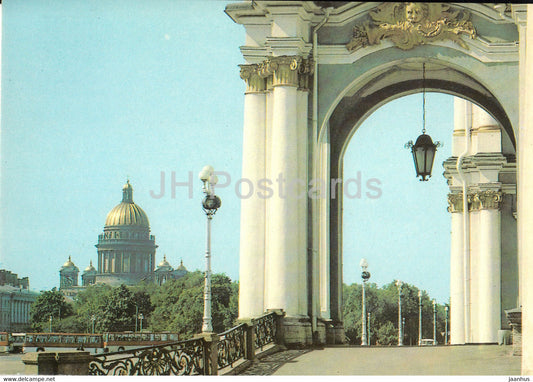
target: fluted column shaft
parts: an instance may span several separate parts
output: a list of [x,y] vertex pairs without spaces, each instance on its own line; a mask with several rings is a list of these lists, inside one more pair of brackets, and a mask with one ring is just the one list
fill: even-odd
[[265,178],[265,157],[266,143],[265,138],[266,104],[265,81],[257,72],[257,65],[241,65],[241,76],[247,84],[244,103],[243,154],[242,179],[250,182],[243,183],[241,193],[250,197],[244,197],[241,201],[240,256],[240,263],[239,318],[243,319],[259,316],[264,312],[265,238],[265,198],[260,196],[257,187],[260,180]]
[[451,212],[451,251],[450,274],[450,318],[451,344],[464,344],[465,342],[464,293],[464,261],[463,234],[464,226],[462,193],[453,193],[448,196],[449,207],[447,211]]
[[498,331],[501,327],[501,228],[500,205],[502,198],[502,191],[485,190],[476,192],[470,195],[471,209],[476,216],[475,246],[473,241],[472,256],[472,294],[473,308],[471,312],[473,324],[472,343],[496,343],[498,339]]
[[307,264],[306,227],[307,189],[306,185],[307,159],[307,94],[299,90],[305,77],[301,74],[308,69],[307,62],[298,57],[276,57],[265,61],[260,70],[265,77],[270,77],[267,82],[271,87],[272,106],[270,140],[269,174],[273,183],[274,192],[272,197],[267,200],[267,232],[268,242],[266,256],[267,278],[265,283],[267,291],[265,305],[266,309],[283,309],[288,316],[305,316],[307,312],[306,268]]
[[[298,247],[298,233],[296,229],[298,222],[298,207],[293,199],[293,195],[288,195],[287,189],[283,190],[283,184],[298,178],[297,153],[293,146],[297,138],[297,132],[296,128],[297,120],[295,112],[297,105],[297,87],[279,85],[274,88],[273,93],[272,148],[271,173],[278,179],[279,189],[269,201],[269,216],[271,229],[269,233],[269,272],[270,279],[266,282],[269,293],[267,304],[268,308],[285,309],[288,315],[298,314],[298,276],[299,270]],[[280,190],[286,194],[280,196]]]
[[497,209],[484,209],[480,211],[480,254],[478,271],[479,303],[478,317],[479,327],[479,343],[498,343],[498,331],[501,327],[501,291],[501,268],[500,211]]

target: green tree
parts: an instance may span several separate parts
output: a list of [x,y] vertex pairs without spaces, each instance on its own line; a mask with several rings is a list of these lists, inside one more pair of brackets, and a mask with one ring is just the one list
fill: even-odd
[[135,316],[136,312],[134,300],[134,294],[124,285],[114,288],[108,296],[105,307],[102,314],[100,325],[104,330],[109,332],[135,330]]
[[[151,329],[155,331],[161,331],[165,330],[177,332],[184,338],[188,338],[200,332],[202,327],[203,307],[204,273],[197,271],[189,273],[180,279],[166,281],[152,296],[152,302],[155,307],[152,317]],[[230,328],[234,324],[237,314],[238,285],[232,282],[226,275],[214,274],[212,278],[212,320],[213,330],[218,333]]]
[[[382,343],[389,335],[394,337],[397,344],[398,328],[398,290],[394,281],[378,289],[375,283],[366,283],[366,299],[367,313],[370,313],[369,329],[370,333],[369,344]],[[346,336],[351,344],[361,344],[362,316],[362,286],[358,283],[343,287],[343,317]],[[419,311],[418,288],[405,282],[402,287],[402,317],[405,321],[403,344],[408,345],[416,345],[418,341]],[[430,298],[424,290],[422,294],[422,314],[423,338],[433,338],[433,306]],[[443,343],[444,321],[445,314],[444,307],[437,305],[438,314],[437,325],[437,339],[439,343]],[[389,328],[393,327],[394,331]]]
[[377,343],[380,345],[392,345],[397,343],[398,333],[397,329],[394,326],[389,320],[385,324],[380,326],[377,335]]
[[76,315],[80,330],[84,332],[91,332],[93,323],[92,319],[94,315],[95,332],[100,333],[104,332],[123,331],[133,331],[135,327],[136,315],[142,313],[144,317],[143,320],[143,327],[147,328],[151,312],[153,311],[150,295],[138,287],[128,287],[124,285],[117,287],[113,287],[106,285],[97,285],[88,287],[77,295],[75,302]]
[[78,294],[75,299],[75,308],[77,321],[81,323],[80,332],[92,333],[92,318],[94,315],[95,333],[101,333],[107,331],[107,327],[104,326],[103,318],[107,307],[107,301],[109,301],[111,293],[113,289],[111,286],[103,284],[104,285],[89,286]]
[[73,314],[73,309],[71,305],[67,303],[63,294],[54,287],[51,291],[43,291],[32,305],[30,311],[30,320],[33,331],[41,332],[49,330],[50,318],[52,316],[52,330],[55,330],[57,325],[60,320]]

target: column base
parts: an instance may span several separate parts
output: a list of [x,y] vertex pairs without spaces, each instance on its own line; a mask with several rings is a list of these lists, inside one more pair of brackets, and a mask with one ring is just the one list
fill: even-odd
[[325,345],[327,336],[326,333],[326,327],[325,323],[319,320],[317,320],[317,326],[316,330],[313,334],[313,343],[316,347],[317,346]]
[[346,344],[346,338],[343,324],[344,323],[340,321],[326,320],[324,321],[326,333],[326,344]]
[[512,328],[512,333],[513,355],[516,356],[522,356],[522,320],[521,307],[509,310],[505,310],[505,313],[510,324]]
[[303,316],[305,317],[282,317],[281,324],[283,343],[287,348],[292,348],[307,347],[313,344],[313,339],[312,326],[309,317]]

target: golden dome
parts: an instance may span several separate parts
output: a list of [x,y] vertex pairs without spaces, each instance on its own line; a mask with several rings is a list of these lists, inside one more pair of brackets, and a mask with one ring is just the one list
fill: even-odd
[[92,259],[90,262],[90,264],[86,269],[85,267],[84,273],[92,272],[96,272],[96,270],[92,263]]
[[187,271],[186,267],[183,264],[183,259],[182,261],[181,259],[180,264],[177,269],[178,270],[182,270]]
[[123,198],[122,202],[113,208],[108,214],[106,219],[105,226],[121,226],[125,225],[129,226],[133,225],[134,226],[149,227],[149,221],[145,212],[137,205],[133,201],[133,189],[128,179],[126,184],[123,188]]
[[73,262],[72,263],[71,256],[69,256],[68,260],[64,263],[61,269],[72,268],[77,268]]
[[169,264],[167,260],[166,259],[166,255],[164,255],[164,259],[158,264],[158,268],[161,267],[166,266],[171,267],[170,262]]

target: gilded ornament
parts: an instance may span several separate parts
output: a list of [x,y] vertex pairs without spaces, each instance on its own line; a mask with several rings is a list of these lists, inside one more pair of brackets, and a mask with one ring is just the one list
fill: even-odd
[[240,76],[245,82],[247,86],[246,93],[255,92],[261,92],[265,90],[265,82],[264,78],[260,75],[258,70],[259,66],[256,64],[251,64],[249,65],[239,65],[241,70],[240,71]]
[[369,12],[369,19],[359,25],[354,26],[352,39],[345,45],[350,52],[371,45],[376,45],[385,39],[390,39],[399,49],[407,50],[420,45],[437,41],[450,40],[468,50],[468,46],[461,40],[461,35],[467,35],[471,38],[476,38],[476,32],[470,19],[470,14],[463,10],[453,10],[449,4],[441,3],[384,3]]
[[499,209],[501,205],[502,197],[502,192],[500,191],[487,190],[479,193],[479,199],[481,203],[481,208],[484,209]]
[[472,194],[468,194],[467,199],[468,197],[469,210],[472,211],[480,210],[481,202],[479,198],[479,193],[470,193]]
[[463,194],[461,193],[452,193],[448,194],[448,212],[452,213],[457,212],[463,212]]
[[[251,79],[258,77],[266,79],[266,83],[261,81],[261,86],[265,85],[268,90],[271,86],[282,85],[296,86],[303,89],[308,89],[308,78],[313,72],[312,60],[303,58],[298,56],[280,56],[267,59],[261,63],[256,65],[241,65],[241,78],[245,80],[250,88],[253,85]],[[257,85],[253,87],[259,90]],[[265,90],[262,86],[260,90]]]

